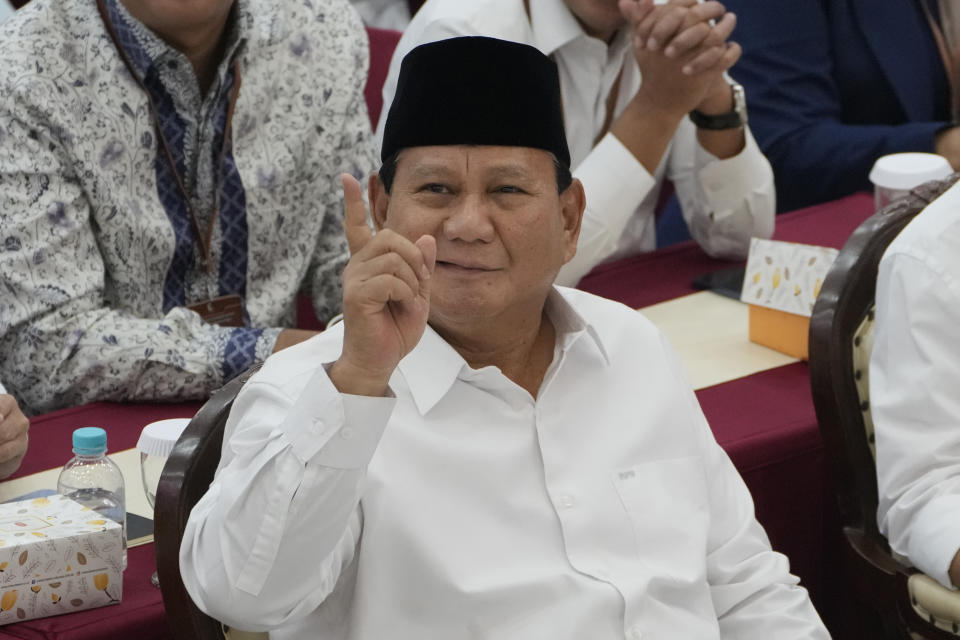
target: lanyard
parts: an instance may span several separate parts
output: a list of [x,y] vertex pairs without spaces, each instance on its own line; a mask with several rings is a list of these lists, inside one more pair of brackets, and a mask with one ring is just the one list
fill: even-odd
[[222,143],[216,169],[214,196],[214,206],[205,233],[201,229],[199,220],[191,198],[185,186],[185,182],[176,164],[169,144],[158,118],[156,105],[149,91],[139,76],[129,56],[121,44],[109,16],[104,0],[97,0],[97,6],[106,29],[117,50],[122,61],[147,98],[156,134],[164,153],[164,157],[175,179],[179,192],[190,215],[196,240],[201,252],[201,263],[206,273],[211,274],[213,268],[211,254],[212,237],[219,211],[219,196],[220,178],[225,157],[232,140],[232,121],[241,85],[241,72],[239,59],[233,64],[234,80],[230,93]]

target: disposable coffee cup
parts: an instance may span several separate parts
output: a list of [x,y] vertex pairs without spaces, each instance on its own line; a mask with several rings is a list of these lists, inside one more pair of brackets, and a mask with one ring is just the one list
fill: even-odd
[[878,210],[891,202],[907,195],[911,189],[931,180],[943,179],[952,173],[952,168],[946,158],[937,154],[912,152],[886,155],[876,161],[868,177],[874,185],[875,205]]

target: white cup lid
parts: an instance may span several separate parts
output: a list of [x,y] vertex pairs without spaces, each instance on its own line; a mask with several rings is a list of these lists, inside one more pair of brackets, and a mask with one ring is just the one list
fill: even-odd
[[146,425],[142,431],[137,444],[137,449],[146,454],[161,457],[168,457],[181,434],[192,418],[174,418],[157,421]]
[[869,175],[871,182],[878,187],[894,189],[911,189],[930,180],[941,179],[951,174],[952,169],[947,159],[942,156],[931,153],[912,153],[891,154],[881,157],[875,163]]

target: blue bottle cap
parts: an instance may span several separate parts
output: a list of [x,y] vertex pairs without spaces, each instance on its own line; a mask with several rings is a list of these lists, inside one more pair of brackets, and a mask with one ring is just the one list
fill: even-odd
[[78,455],[94,455],[106,453],[107,443],[107,435],[104,429],[97,427],[83,427],[75,430],[72,437],[73,447],[73,452]]

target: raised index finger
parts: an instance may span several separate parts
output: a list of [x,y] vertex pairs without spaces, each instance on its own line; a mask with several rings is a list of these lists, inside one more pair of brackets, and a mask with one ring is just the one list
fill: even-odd
[[344,173],[341,177],[344,195],[345,214],[344,223],[344,229],[351,255],[355,254],[369,242],[373,235],[367,221],[366,207],[362,195],[362,191],[358,182],[352,175]]

